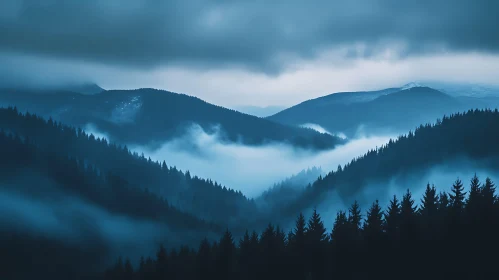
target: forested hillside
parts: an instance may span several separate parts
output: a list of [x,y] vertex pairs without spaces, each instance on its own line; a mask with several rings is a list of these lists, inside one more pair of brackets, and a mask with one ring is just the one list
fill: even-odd
[[60,157],[69,157],[80,160],[80,165],[93,166],[99,173],[112,175],[124,180],[140,192],[146,190],[159,196],[168,198],[169,203],[177,208],[204,219],[226,225],[237,220],[238,224],[248,218],[248,214],[257,212],[254,202],[245,197],[241,192],[226,188],[209,179],[204,179],[193,176],[187,171],[184,173],[173,166],[169,166],[164,162],[160,164],[130,151],[127,147],[109,143],[105,140],[89,135],[83,131],[54,121],[50,119],[47,121],[35,115],[19,113],[16,109],[11,108],[7,109],[0,109],[0,129],[27,140],[41,150],[51,155],[56,155]]
[[258,206],[268,211],[279,211],[282,206],[294,200],[300,196],[310,184],[319,178],[323,172],[321,168],[314,167],[302,171],[278,183],[275,183],[272,187],[265,191],[259,196],[255,200]]
[[[4,129],[0,134],[0,211],[4,214],[0,219],[0,262],[3,263],[0,275],[6,279],[26,279],[36,277],[63,277],[58,279],[87,279],[89,273],[94,273],[102,269],[122,249],[116,248],[116,244],[130,253],[147,252],[147,246],[154,246],[159,242],[168,243],[170,247],[182,244],[193,244],[206,237],[215,235],[223,232],[224,227],[201,219],[177,209],[166,199],[132,184],[117,176],[91,164],[83,158],[70,156],[63,151],[56,153],[39,147],[42,146],[27,136],[20,136]],[[139,240],[138,235],[157,236],[157,240]],[[158,231],[152,233],[146,230]]]
[[428,185],[422,198],[413,198],[409,190],[400,198],[394,197],[386,208],[375,201],[369,209],[361,209],[356,201],[348,210],[340,211],[337,215],[332,229],[325,229],[321,215],[316,210],[306,222],[304,215],[298,215],[294,229],[287,233],[275,225],[270,224],[261,234],[248,232],[239,240],[235,240],[228,230],[215,244],[204,240],[194,252],[188,247],[170,250],[160,247],[156,255],[144,258],[137,264],[122,258],[105,275],[108,280],[135,279],[298,279],[489,279],[496,274],[495,266],[498,258],[494,252],[499,249],[499,242],[496,237],[499,232],[499,202],[495,193],[495,185],[488,177],[483,184],[476,176],[471,179],[469,193],[465,192],[463,184],[459,179],[454,182],[449,192],[438,192],[435,187]]
[[339,166],[337,170],[329,172],[326,176],[320,178],[311,185],[301,197],[288,205],[287,210],[282,212],[294,215],[298,212],[315,205],[325,198],[327,193],[333,190],[346,200],[350,200],[365,191],[372,183],[376,183],[378,188],[386,187],[389,179],[397,175],[406,175],[413,174],[421,170],[428,170],[437,165],[444,164],[451,166],[455,161],[458,168],[464,168],[467,163],[479,168],[490,170],[499,170],[499,146],[495,144],[499,142],[499,110],[471,110],[465,113],[459,113],[449,116],[445,116],[434,124],[421,125],[413,132],[401,136],[395,140],[391,140],[384,146],[373,150],[343,166]]

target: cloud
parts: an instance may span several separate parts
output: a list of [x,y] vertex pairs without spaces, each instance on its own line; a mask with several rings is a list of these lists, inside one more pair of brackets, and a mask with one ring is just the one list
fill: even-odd
[[[321,133],[324,133],[337,136],[338,137],[343,139],[347,139],[347,137],[344,133],[340,132],[332,133],[327,130],[321,126],[317,124],[311,123],[307,123],[300,125],[300,127],[309,128]],[[362,137],[364,137],[363,135]]]
[[232,65],[267,73],[277,73],[290,66],[289,62],[301,58],[312,58],[324,50],[343,48],[345,57],[392,57],[396,59],[421,53],[462,52],[472,51],[494,53],[499,50],[499,37],[495,35],[495,28],[499,23],[495,11],[499,10],[499,2],[486,0],[454,0],[418,1],[374,0],[334,1],[318,0],[313,3],[295,0],[289,1],[240,0],[236,1],[214,0],[167,1],[149,0],[68,1],[58,0],[3,0],[0,15],[0,50],[4,51],[117,65],[132,68],[149,69],[162,66],[187,65],[198,67],[224,67]]
[[106,248],[100,248],[109,253],[107,260],[111,260],[121,254],[127,254],[134,258],[138,257],[142,254],[152,254],[159,244],[165,241],[165,236],[172,236],[171,232],[166,225],[150,221],[133,219],[111,213],[99,207],[72,196],[63,196],[61,200],[53,200],[0,190],[0,212],[10,214],[0,217],[0,226],[6,231],[28,233],[34,236],[40,236],[80,247],[97,242],[105,244]]
[[164,161],[169,165],[173,165],[183,170],[188,170],[194,175],[204,178],[210,178],[228,187],[238,190],[251,197],[257,196],[275,183],[284,179],[305,169],[317,166],[328,172],[334,169],[340,164],[344,164],[350,161],[353,157],[361,155],[371,149],[388,142],[389,136],[354,139],[346,144],[325,152],[314,152],[306,150],[296,149],[288,145],[280,144],[271,144],[257,147],[234,144],[222,143],[219,138],[219,133],[207,134],[199,125],[194,125],[185,136],[165,143],[159,149],[153,150],[146,147],[128,146],[133,150],[141,152],[155,160]]
[[317,124],[310,123],[307,123],[300,125],[300,127],[309,128],[321,133],[324,133],[332,135],[332,133],[331,133],[324,128]]
[[394,61],[359,59],[352,60],[346,65],[336,63],[336,54],[325,54],[314,60],[299,62],[293,69],[278,76],[270,76],[260,73],[253,73],[238,69],[212,69],[204,71],[182,67],[175,67],[146,71],[112,67],[89,62],[81,63],[69,60],[57,60],[32,56],[0,53],[0,87],[29,86],[38,88],[89,81],[95,82],[107,89],[131,89],[152,87],[196,96],[208,102],[231,108],[240,104],[263,106],[271,105],[292,106],[303,101],[336,92],[372,90],[400,86],[411,81],[435,81],[455,83],[467,82],[492,85],[499,85],[496,73],[499,73],[499,56],[478,54],[449,54],[438,56],[416,57]]

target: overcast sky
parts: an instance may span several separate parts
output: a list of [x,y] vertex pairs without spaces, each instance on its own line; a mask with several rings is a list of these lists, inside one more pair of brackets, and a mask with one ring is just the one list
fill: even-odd
[[343,1],[323,0],[309,1],[287,0],[84,0],[1,0],[0,8],[0,86],[25,85],[39,86],[73,82],[93,81],[108,89],[117,88],[155,87],[197,96],[211,102],[226,106],[241,105],[290,105],[311,98],[339,91],[377,89],[401,85],[411,81],[430,80],[492,84],[499,85],[499,36],[497,32],[499,1],[493,0],[347,0]]

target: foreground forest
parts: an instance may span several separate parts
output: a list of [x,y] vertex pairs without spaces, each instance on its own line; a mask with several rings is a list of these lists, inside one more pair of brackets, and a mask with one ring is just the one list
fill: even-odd
[[408,189],[401,199],[394,196],[385,211],[377,201],[364,213],[356,201],[348,210],[338,212],[332,230],[325,229],[321,215],[315,211],[308,221],[300,214],[296,220],[296,227],[287,234],[277,226],[270,224],[261,234],[247,232],[241,240],[235,240],[228,229],[218,242],[211,243],[205,240],[195,249],[187,247],[168,250],[161,246],[155,256],[144,258],[137,264],[132,264],[128,259],[119,258],[115,266],[105,273],[106,280],[205,279],[377,279],[491,279],[497,276],[496,265],[499,258],[496,253],[499,248],[499,202],[493,181],[487,177],[483,185],[476,175],[471,179],[469,191],[465,191],[462,180],[456,179],[449,192],[438,192],[434,186],[427,185],[425,193],[418,204]]

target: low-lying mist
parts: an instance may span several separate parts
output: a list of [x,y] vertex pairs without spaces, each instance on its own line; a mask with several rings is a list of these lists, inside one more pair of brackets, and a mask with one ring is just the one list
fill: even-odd
[[462,181],[465,191],[469,191],[471,178],[476,174],[483,184],[488,176],[494,181],[499,179],[499,170],[490,169],[486,167],[487,163],[483,162],[472,161],[468,159],[460,159],[446,164],[442,164],[435,166],[429,166],[403,174],[395,174],[390,178],[384,181],[372,182],[362,186],[361,190],[351,197],[345,197],[341,195],[336,191],[330,191],[321,203],[306,210],[304,214],[310,216],[314,208],[320,213],[326,226],[330,229],[332,228],[336,214],[340,210],[347,211],[353,202],[356,201],[360,204],[364,219],[367,211],[374,201],[378,200],[383,209],[386,210],[391,200],[395,194],[400,202],[405,192],[409,189],[415,202],[415,206],[420,204],[422,198],[427,184],[434,185],[438,192],[443,191],[449,193],[454,182],[458,179]]
[[[184,136],[164,143],[157,150],[142,146],[131,146],[132,150],[141,152],[155,160],[165,161],[170,165],[174,165],[183,170],[189,170],[191,174],[206,178],[210,178],[227,186],[241,191],[249,197],[256,197],[275,183],[279,182],[288,177],[310,167],[320,167],[325,172],[335,170],[339,164],[343,165],[371,149],[379,147],[388,142],[390,138],[396,138],[396,134],[362,136],[362,126],[358,130],[358,137],[332,150],[319,152],[294,148],[289,144],[277,143],[260,146],[248,146],[236,143],[228,143],[221,141],[218,132],[210,134],[206,132],[198,125],[193,125]],[[355,199],[359,202],[364,214],[376,199],[385,209],[394,194],[400,199],[407,189],[410,189],[417,205],[419,203],[427,183],[434,184],[438,191],[448,191],[458,177],[462,180],[465,188],[469,188],[469,181],[475,173],[484,181],[487,176],[499,180],[499,172],[493,169],[487,169],[488,164],[484,162],[476,162],[469,159],[449,160],[444,164],[422,167],[416,170],[408,170],[403,174],[394,174],[389,178],[382,181],[370,182],[363,186],[356,186],[361,190],[351,197],[345,197],[336,191],[330,191],[322,202],[305,210],[304,214],[309,216],[315,207],[323,217],[326,225],[331,228],[338,210],[347,210]],[[284,227],[293,226],[285,224]]]
[[[204,237],[213,238],[207,232],[200,233],[184,230],[180,233],[170,228],[164,223],[157,221],[136,218],[112,212],[100,206],[60,190],[55,183],[35,174],[29,174],[29,180],[20,178],[12,180],[11,183],[1,183],[0,188],[0,213],[9,213],[0,217],[0,242],[7,242],[12,234],[27,235],[34,239],[41,238],[54,241],[73,248],[82,248],[86,250],[98,250],[101,260],[94,260],[98,262],[111,262],[121,255],[129,256],[135,262],[139,260],[140,256],[154,255],[159,245],[177,246],[184,244],[196,244]],[[33,184],[34,179],[41,184]],[[31,184],[25,184],[31,180]]]
[[345,164],[353,158],[361,155],[369,150],[389,142],[390,136],[359,137],[331,150],[319,152],[295,148],[289,144],[277,143],[258,146],[248,146],[237,143],[228,143],[221,141],[220,132],[209,134],[198,125],[193,125],[184,136],[164,143],[157,149],[141,146],[128,146],[133,150],[159,161],[165,160],[168,165],[173,165],[183,170],[188,170],[194,175],[205,178],[210,178],[228,187],[241,191],[249,197],[257,196],[277,182],[310,167],[319,167],[326,172],[333,170],[340,164]]

